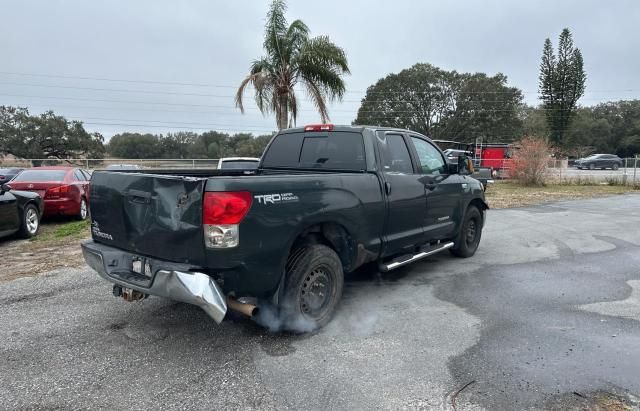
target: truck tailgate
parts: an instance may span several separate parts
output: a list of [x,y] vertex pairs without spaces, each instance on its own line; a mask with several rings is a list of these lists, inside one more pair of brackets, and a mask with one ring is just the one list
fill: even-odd
[[91,180],[90,208],[93,240],[145,256],[157,257],[170,261],[188,263],[196,265],[204,262],[204,252],[202,218],[202,199],[206,178],[200,178],[123,172],[95,171]]

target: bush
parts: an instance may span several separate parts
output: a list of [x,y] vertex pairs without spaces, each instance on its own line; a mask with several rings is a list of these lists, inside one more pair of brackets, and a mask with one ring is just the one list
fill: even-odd
[[517,150],[514,150],[510,167],[510,177],[514,179],[519,183],[523,185],[533,185],[540,186],[546,183],[548,176],[547,169],[551,152],[551,148],[545,139],[534,137],[526,137],[516,144]]

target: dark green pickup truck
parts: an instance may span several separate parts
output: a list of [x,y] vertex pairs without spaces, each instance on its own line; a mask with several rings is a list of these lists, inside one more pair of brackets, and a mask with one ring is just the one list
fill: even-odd
[[229,308],[254,316],[263,304],[277,307],[284,326],[303,320],[314,329],[329,321],[342,295],[344,275],[369,262],[376,262],[381,272],[386,272],[448,248],[455,256],[468,257],[474,254],[479,244],[487,207],[481,183],[469,176],[468,163],[463,157],[458,164],[447,164],[441,151],[427,137],[408,130],[352,126],[313,125],[279,132],[267,147],[257,170],[141,170],[95,171],[91,180],[90,201],[93,239],[82,244],[85,260],[101,276],[114,284],[113,294],[132,300],[157,295],[201,306],[216,322],[221,322]]

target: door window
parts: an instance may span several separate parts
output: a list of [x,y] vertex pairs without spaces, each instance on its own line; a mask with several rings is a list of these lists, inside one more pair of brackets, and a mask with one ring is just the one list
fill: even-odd
[[413,168],[409,152],[402,135],[396,134],[379,135],[378,136],[378,141],[381,153],[383,170],[385,172],[391,172],[409,174],[413,174]]
[[416,137],[410,137],[413,143],[417,153],[420,165],[420,169],[423,174],[436,174],[434,175],[446,174],[446,164],[442,155],[438,149],[437,149],[431,144],[426,141]]

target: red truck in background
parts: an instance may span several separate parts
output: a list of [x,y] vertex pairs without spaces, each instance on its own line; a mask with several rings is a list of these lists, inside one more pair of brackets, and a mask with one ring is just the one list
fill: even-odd
[[449,150],[463,152],[467,155],[473,158],[475,168],[482,173],[487,173],[492,177],[502,177],[508,175],[511,155],[514,148],[513,144],[507,143],[484,143],[477,141],[474,143],[466,143],[448,140],[432,140],[443,150]]

